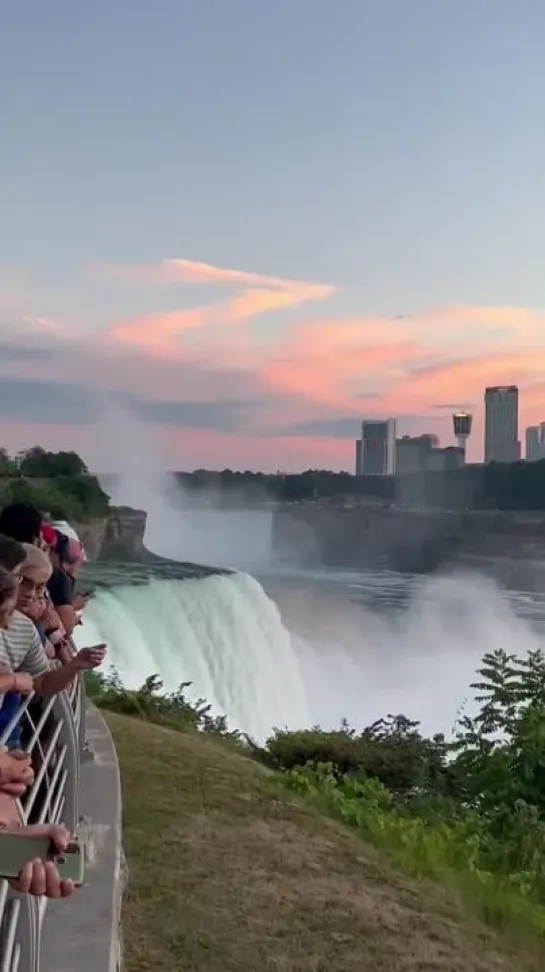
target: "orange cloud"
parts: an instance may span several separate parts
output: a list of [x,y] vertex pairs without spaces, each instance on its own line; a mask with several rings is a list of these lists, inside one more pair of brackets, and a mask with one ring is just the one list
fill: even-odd
[[203,326],[209,318],[210,307],[204,306],[192,308],[138,316],[110,325],[106,333],[109,338],[142,346],[161,354],[170,349],[172,340],[187,330]]
[[362,394],[369,390],[366,386],[380,375],[385,379],[392,367],[397,367],[417,354],[421,349],[409,343],[404,344],[364,345],[357,347],[330,349],[330,353],[323,352],[318,354],[300,348],[294,356],[269,359],[263,367],[263,376],[274,386],[287,391],[308,396],[329,403],[340,403],[347,400],[347,383],[360,376],[362,382],[359,390]]
[[146,346],[162,353],[174,350],[173,341],[185,331],[209,324],[231,324],[244,322],[262,313],[298,306],[308,301],[324,300],[336,291],[333,286],[258,274],[246,271],[232,270],[193,261],[179,259],[162,261],[158,266],[104,268],[109,272],[118,272],[132,279],[144,279],[156,282],[174,282],[200,284],[226,284],[246,287],[240,293],[222,302],[193,308],[174,310],[158,314],[143,315],[110,325],[106,332],[109,337]]

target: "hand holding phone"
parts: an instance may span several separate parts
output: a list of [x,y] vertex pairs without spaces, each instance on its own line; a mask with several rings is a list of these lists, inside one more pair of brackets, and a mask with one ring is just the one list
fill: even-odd
[[48,824],[22,827],[16,831],[0,831],[0,877],[12,880],[17,891],[53,898],[66,897],[82,884],[84,879],[84,856],[83,847],[77,839],[71,839],[68,831],[63,826]]
[[81,670],[86,670],[96,668],[100,666],[104,660],[107,646],[103,644],[98,645],[81,649],[76,655],[75,660]]

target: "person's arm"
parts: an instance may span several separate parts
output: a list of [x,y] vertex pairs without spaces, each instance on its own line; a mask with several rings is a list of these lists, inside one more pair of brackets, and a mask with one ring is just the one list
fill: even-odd
[[80,650],[76,656],[67,664],[60,667],[46,671],[39,675],[34,677],[34,687],[36,692],[43,695],[54,695],[66,689],[74,679],[83,671],[99,667],[104,660],[106,645],[99,645]]
[[79,620],[75,611],[71,604],[65,604],[55,607],[64,630],[67,636],[71,636]]
[[49,638],[45,637],[44,644],[44,650],[48,659],[51,661],[55,660],[57,656],[55,649]]

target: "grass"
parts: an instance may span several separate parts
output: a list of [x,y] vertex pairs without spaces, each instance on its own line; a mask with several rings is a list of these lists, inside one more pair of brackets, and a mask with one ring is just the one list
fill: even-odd
[[105,713],[115,740],[121,768],[124,797],[124,840],[131,878],[124,906],[125,972],[349,972],[535,972],[542,972],[545,952],[534,940],[524,942],[494,931],[471,918],[451,892],[430,882],[416,882],[404,877],[354,832],[319,813],[312,804],[286,791],[270,771],[206,734],[182,733],[112,713]]

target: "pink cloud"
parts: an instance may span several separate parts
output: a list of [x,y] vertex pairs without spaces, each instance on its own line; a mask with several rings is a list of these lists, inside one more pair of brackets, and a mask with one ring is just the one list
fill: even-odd
[[162,284],[182,283],[208,285],[222,284],[243,287],[263,287],[282,290],[303,290],[307,292],[314,291],[317,300],[333,294],[336,288],[330,285],[318,284],[249,271],[225,268],[201,262],[178,258],[163,259],[156,264],[128,265],[97,265],[95,269],[108,275],[125,277],[134,281]]
[[[188,465],[221,465],[299,468],[306,465],[353,466],[353,443],[339,438],[302,436],[261,436],[272,429],[339,419],[331,425],[339,435],[366,414],[406,416],[411,431],[431,429],[452,442],[450,411],[436,408],[444,402],[469,404],[476,412],[473,454],[480,452],[482,400],[485,384],[515,382],[521,387],[521,422],[545,420],[545,383],[540,380],[545,370],[545,312],[523,308],[454,305],[423,310],[414,316],[356,315],[290,321],[289,311],[313,301],[325,301],[336,292],[331,285],[278,277],[175,258],[150,267],[106,268],[133,281],[236,288],[223,300],[143,314],[112,322],[97,338],[74,341],[70,350],[66,334],[46,318],[27,316],[23,322],[26,333],[50,338],[64,348],[62,368],[56,359],[12,357],[8,368],[28,377],[70,378],[153,400],[209,405],[240,399],[250,404],[240,424],[240,433],[170,424],[153,428]],[[277,312],[286,315],[281,329],[270,329],[264,342],[251,322],[262,314]]]

